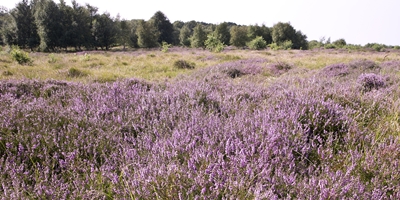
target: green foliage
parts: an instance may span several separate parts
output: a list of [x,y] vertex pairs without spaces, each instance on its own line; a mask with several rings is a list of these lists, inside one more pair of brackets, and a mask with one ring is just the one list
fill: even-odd
[[310,41],[309,40],[308,45],[309,49],[319,48],[323,47],[323,44],[321,42],[314,40]]
[[255,38],[251,41],[250,41],[248,45],[250,49],[256,50],[265,49],[267,47],[267,43],[266,42],[261,36],[258,36]]
[[193,63],[191,63],[185,60],[180,59],[180,60],[175,61],[174,63],[174,67],[178,68],[179,69],[193,69],[195,68],[195,64]]
[[39,36],[37,33],[37,27],[35,23],[34,16],[33,7],[32,3],[28,3],[28,1],[27,0],[23,0],[16,5],[16,8],[12,10],[11,15],[15,23],[17,32],[16,33],[17,43],[20,47],[24,48],[28,47],[32,49],[40,44],[39,43]]
[[138,43],[139,47],[144,48],[150,48],[159,46],[159,43],[157,42],[159,35],[159,33],[155,26],[150,23],[152,22],[147,22],[143,20],[140,20],[137,27],[136,34],[138,37]]
[[157,11],[150,20],[153,25],[159,33],[158,42],[158,43],[162,43],[164,41],[170,44],[174,42],[173,34],[174,28],[173,30],[173,26],[169,20],[165,15],[165,14],[160,11]]
[[393,47],[394,49],[399,50],[400,48],[400,46],[397,45]]
[[207,36],[207,40],[205,41],[205,45],[207,49],[213,52],[219,52],[223,51],[224,47],[224,45],[214,34],[210,34]]
[[290,23],[284,23],[280,22],[276,24],[275,24],[272,29],[272,36],[273,42],[279,44],[277,45],[281,45],[287,41],[291,41],[292,43],[291,47],[289,48],[300,49],[304,49],[302,50],[308,49],[308,47],[307,36],[301,33],[303,32],[299,31],[296,31]]
[[376,51],[379,52],[383,50],[385,48],[384,45],[379,44],[375,44],[371,47]]
[[94,30],[95,42],[96,46],[101,48],[101,49],[105,48],[107,51],[113,45],[117,42],[118,28],[108,13],[107,14],[103,14],[97,17],[95,21],[94,22]]
[[291,49],[293,45],[292,41],[288,40],[286,42],[285,40],[282,44],[282,48],[285,50],[290,50]]
[[271,50],[281,50],[281,48],[278,44],[274,43],[272,43],[267,46],[269,46]]
[[348,44],[346,43],[345,39],[341,38],[343,39],[339,39],[333,42],[334,45],[339,48],[342,48]]
[[247,28],[243,26],[234,26],[230,29],[231,37],[230,44],[237,47],[245,47],[247,42],[248,42]]
[[56,63],[57,61],[57,59],[53,53],[49,54],[48,58],[49,57],[48,63]]
[[228,26],[228,23],[224,22],[216,26],[215,32],[217,39],[223,43],[224,44],[229,44],[231,36],[230,33]]
[[62,34],[63,27],[59,20],[59,19],[63,18],[59,9],[57,5],[54,1],[48,0],[39,0],[35,9],[36,10],[35,15],[36,23],[38,27],[38,32],[40,39],[40,50],[46,51],[53,50],[60,46],[60,37]]
[[191,32],[188,26],[184,25],[180,31],[179,37],[180,43],[181,45],[189,47],[190,46],[190,42]]
[[28,54],[29,53],[27,53],[20,49],[19,48],[18,46],[13,46],[11,51],[10,54],[13,60],[17,61],[20,65],[29,64],[33,61],[31,59]]
[[324,47],[326,49],[335,49],[336,47],[337,46],[331,43],[327,43],[329,44],[325,44]]
[[168,42],[163,41],[162,44],[162,52],[166,53],[167,51],[168,53],[169,48],[173,45],[166,43]]
[[207,34],[206,33],[203,29],[203,26],[200,24],[199,24],[194,28],[192,37],[191,38],[191,47],[196,48],[204,48],[205,46],[205,42],[207,38]]

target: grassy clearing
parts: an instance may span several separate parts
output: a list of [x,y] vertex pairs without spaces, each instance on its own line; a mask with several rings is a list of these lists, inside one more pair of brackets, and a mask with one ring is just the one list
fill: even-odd
[[[302,51],[297,50],[283,51],[277,51],[265,50],[261,51],[239,50],[227,50],[221,53],[214,53],[202,50],[177,48],[171,48],[169,52],[165,53],[158,50],[142,50],[126,52],[107,52],[95,51],[89,52],[49,54],[43,53],[30,53],[32,64],[28,66],[19,64],[11,59],[11,56],[4,51],[0,53],[0,79],[26,79],[45,80],[49,79],[60,80],[65,80],[77,82],[105,82],[134,77],[154,81],[173,79],[180,75],[193,73],[193,69],[180,68],[174,67],[174,63],[180,60],[184,60],[195,65],[197,70],[202,69],[206,67],[237,60],[243,60],[253,58],[263,58],[267,60],[266,64],[281,62],[289,63],[303,69],[319,69],[325,66],[336,63],[347,63],[353,60],[362,59],[367,59],[375,61],[379,63],[384,61],[400,59],[400,53],[396,51],[392,52],[351,52],[340,50],[324,50]],[[69,75],[69,69],[75,69],[85,73],[85,76],[73,76]]]

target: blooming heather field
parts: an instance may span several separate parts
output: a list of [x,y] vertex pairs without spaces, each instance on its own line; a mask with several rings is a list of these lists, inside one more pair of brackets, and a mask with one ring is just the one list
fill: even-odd
[[[351,52],[336,50],[306,51],[268,51],[228,50],[219,54],[198,50],[172,49],[169,53],[143,52],[75,55],[69,54],[43,55],[31,55],[33,62],[30,66],[18,66],[3,53],[0,57],[1,80],[0,86],[0,199],[400,199],[400,52]],[[195,69],[181,69],[174,66],[174,61],[185,58]]]

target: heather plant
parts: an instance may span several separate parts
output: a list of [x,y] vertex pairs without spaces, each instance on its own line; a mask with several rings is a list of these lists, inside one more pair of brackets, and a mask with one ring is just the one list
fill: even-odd
[[[209,63],[208,67],[201,66],[206,60],[197,62],[201,67],[187,75],[182,75],[172,81],[146,81],[139,79],[117,79],[112,82],[94,82],[80,83],[52,80],[45,81],[25,80],[0,80],[0,183],[0,197],[6,199],[248,199],[400,199],[400,175],[398,170],[400,149],[398,119],[400,108],[398,98],[400,93],[398,77],[395,72],[398,66],[398,61],[388,61],[380,64],[382,78],[391,73],[391,85],[384,82],[385,88],[373,89],[369,92],[360,92],[359,74],[365,74],[363,65],[353,68],[345,78],[333,78],[329,76],[318,76],[331,64],[325,64],[312,70],[297,70],[304,66],[297,60],[281,59],[278,63],[294,63],[298,66],[285,71],[285,67],[277,67],[286,75],[277,77],[263,77],[260,83],[249,78],[261,75],[270,70],[271,64],[265,55],[224,60],[222,54],[217,54],[212,60],[222,61]],[[237,69],[245,75],[233,80],[224,70]],[[172,55],[160,53],[150,60],[165,59]],[[134,58],[143,63],[147,52]],[[189,62],[191,58],[210,54],[188,55],[184,59]],[[289,56],[293,59],[298,59],[297,55],[274,52]],[[335,63],[346,63],[347,59]]]
[[335,64],[329,65],[325,67],[321,70],[321,74],[330,77],[335,77],[339,76],[339,77],[348,75],[350,72],[349,66],[343,63],[339,63]]
[[368,74],[361,74],[358,79],[358,83],[361,84],[362,87],[364,91],[368,92],[374,89],[379,89],[385,86],[385,78],[379,75],[371,73],[366,73]]
[[379,69],[379,65],[373,61],[364,59],[362,60],[355,60],[351,61],[348,65],[350,65],[348,66],[354,69],[367,70],[372,70]]

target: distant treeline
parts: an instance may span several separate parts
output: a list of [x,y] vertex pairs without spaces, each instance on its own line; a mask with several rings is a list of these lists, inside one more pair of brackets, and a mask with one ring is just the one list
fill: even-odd
[[[58,4],[51,0],[23,0],[12,9],[0,8],[0,45],[14,45],[24,48],[41,51],[57,51],[71,49],[79,50],[102,49],[107,50],[115,46],[119,46],[135,48],[152,48],[167,44],[177,46],[184,46],[198,48],[205,48],[229,45],[240,47],[250,46],[250,48],[259,49],[268,46],[274,49],[307,49],[326,45],[321,41],[307,41],[307,36],[300,31],[295,29],[290,23],[284,23],[280,22],[271,27],[256,24],[247,26],[240,25],[230,22],[215,24],[193,21],[186,22],[178,21],[171,23],[164,13],[158,11],[148,21],[136,19],[129,20],[121,19],[118,15],[115,19],[108,13],[99,14],[97,7],[87,4],[82,6],[73,0],[71,6],[67,5],[64,0],[60,0]],[[336,42],[346,45],[345,40],[341,39]]]

